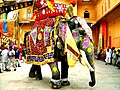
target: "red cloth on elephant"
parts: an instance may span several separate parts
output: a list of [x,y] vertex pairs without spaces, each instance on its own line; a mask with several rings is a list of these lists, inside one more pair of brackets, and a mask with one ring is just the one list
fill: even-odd
[[41,20],[37,22],[38,21],[35,22],[34,27],[38,27],[38,36],[37,41],[35,46],[31,36],[30,37],[30,42],[31,54],[34,55],[42,55],[47,52],[47,48],[45,47],[50,46],[50,38],[47,44],[47,46],[45,46],[44,41],[44,30],[45,26],[52,27],[53,27],[55,18],[50,18],[42,20]]

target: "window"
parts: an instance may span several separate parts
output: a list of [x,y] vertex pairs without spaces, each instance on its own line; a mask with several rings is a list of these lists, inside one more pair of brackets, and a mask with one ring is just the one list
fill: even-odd
[[31,9],[28,9],[27,12],[27,18],[30,19],[31,17]]
[[84,13],[84,18],[89,18],[89,12],[86,10]]
[[84,2],[90,2],[92,0],[81,0]]

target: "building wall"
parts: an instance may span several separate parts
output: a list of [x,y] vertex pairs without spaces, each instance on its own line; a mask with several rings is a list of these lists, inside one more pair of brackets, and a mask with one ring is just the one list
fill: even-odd
[[[106,14],[111,10],[118,4],[120,3],[120,0],[98,0],[97,4],[96,5],[97,16],[96,23],[97,21],[100,23],[97,23],[93,29],[94,32],[97,31],[101,30],[100,31],[97,35],[97,33],[93,34],[94,38],[95,37],[97,37],[98,34],[98,39],[97,41],[96,38],[93,39],[95,40],[95,45],[99,45],[102,49],[106,49],[107,47],[108,46],[112,46],[110,47],[116,46],[114,47],[119,48],[120,46],[120,39],[119,35],[120,31],[119,32],[120,26],[120,17],[117,16],[119,15],[115,15],[116,13],[117,12],[113,12],[115,13],[113,17],[113,14],[110,13],[106,16],[109,18],[105,19],[104,20],[104,15]],[[100,27],[100,29],[97,28]],[[100,21],[98,21],[99,19]]]
[[110,8],[114,7],[114,6],[120,2],[120,0],[110,0]]
[[102,9],[104,6],[103,7],[103,2],[104,1],[100,0],[99,1],[96,6],[96,10],[97,14],[96,20],[98,20],[102,15]]
[[[116,47],[116,48],[120,48],[120,34],[119,34],[120,33],[120,17],[119,17],[116,19],[108,23],[108,37],[111,36],[111,45]],[[108,38],[109,39],[109,38]]]
[[28,6],[30,7],[23,8],[19,10],[19,21],[29,20],[31,18],[28,18],[27,14],[27,10],[31,10],[31,17],[32,15],[33,6]]
[[95,22],[96,20],[96,5],[92,2],[77,2],[77,15],[83,18],[84,18],[84,12],[87,10],[88,11],[90,16],[88,17],[90,18],[85,18],[87,22]]
[[[20,23],[19,34],[20,38],[19,39],[19,44],[22,43],[23,45],[24,41],[24,34],[29,31],[30,31],[33,25],[33,23],[31,23],[28,21],[32,19],[30,18],[28,18],[28,12],[26,11],[31,10],[31,15],[30,15],[32,18],[32,14],[33,6],[28,6],[30,7],[23,8],[19,10],[19,21],[21,24]],[[26,22],[27,20],[27,24]]]
[[31,31],[33,24],[34,23],[24,23],[26,24],[22,24],[20,27],[20,33],[19,34],[20,38],[19,39],[20,43],[22,43],[23,45],[24,41],[24,34],[29,31]]
[[110,10],[117,4],[120,2],[120,0],[98,0],[96,7],[97,13],[97,21],[99,19],[104,15]]

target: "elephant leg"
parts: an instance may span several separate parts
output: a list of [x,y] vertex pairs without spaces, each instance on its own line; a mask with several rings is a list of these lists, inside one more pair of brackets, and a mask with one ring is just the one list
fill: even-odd
[[70,82],[68,80],[68,68],[69,68],[67,60],[67,56],[63,56],[65,57],[61,57],[60,61],[61,59],[61,84],[62,86],[66,86],[70,85]]
[[36,72],[35,65],[32,64],[32,66],[29,73],[29,77],[33,78],[36,77],[35,72]]
[[[95,67],[94,67],[94,61],[93,60],[94,60],[94,55],[86,51],[86,56],[87,56],[87,59],[91,67],[92,67],[92,69],[93,69],[92,71],[90,70],[90,77],[91,77],[91,81],[89,82],[89,86],[91,86],[91,87],[95,85],[96,81],[95,81]],[[86,49],[87,51],[89,48]],[[94,70],[94,71],[93,70]]]
[[50,86],[54,89],[58,89],[61,88],[60,74],[60,71],[59,71],[57,62],[53,62],[55,63],[49,63],[48,65],[50,66],[52,73],[52,78],[50,82]]
[[39,65],[34,66],[36,67],[36,79],[42,80],[42,79],[41,66]]
[[36,77],[36,79],[42,80],[42,76],[41,69],[40,65],[32,65],[32,66],[29,73],[29,77],[34,78]]
[[[94,69],[94,71],[92,71],[90,70],[91,81],[89,82],[89,86],[93,87],[94,86],[96,82],[95,77],[95,71],[94,60],[94,54],[90,54],[89,52],[86,52],[86,54],[88,61],[93,69]],[[89,49],[88,47],[87,51]],[[91,47],[91,49],[92,49],[92,48]]]
[[95,80],[95,73],[94,60],[94,48],[93,43],[87,35],[85,36],[83,36],[82,39],[78,45],[80,49],[84,51],[86,55],[88,62],[92,68],[94,70],[90,70],[90,74],[91,80],[89,83],[89,84],[91,87],[95,85],[96,81]]
[[[82,63],[82,58],[83,60],[85,65],[89,68],[90,72],[91,80],[89,83],[89,84],[91,87],[95,85],[95,72],[94,65],[90,65],[93,64],[89,62],[92,61],[92,59],[90,60],[90,58],[88,58],[93,56],[89,55],[88,56],[87,53],[85,54],[83,53],[84,51],[81,52],[82,57],[79,58],[81,58],[80,62]],[[89,59],[90,61],[88,62],[87,60]],[[87,55],[87,59],[86,56],[86,55]],[[83,54],[84,54],[84,55],[83,56]]]
[[0,73],[2,73],[1,67],[0,69]]

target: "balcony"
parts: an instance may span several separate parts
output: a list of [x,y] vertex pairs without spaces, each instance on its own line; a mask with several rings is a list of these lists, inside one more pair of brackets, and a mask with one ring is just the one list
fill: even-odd
[[0,14],[5,13],[7,13],[11,11],[16,10],[30,6],[34,5],[33,4],[33,1],[31,0],[18,0],[16,3],[16,0],[9,0],[1,2],[0,7]]

